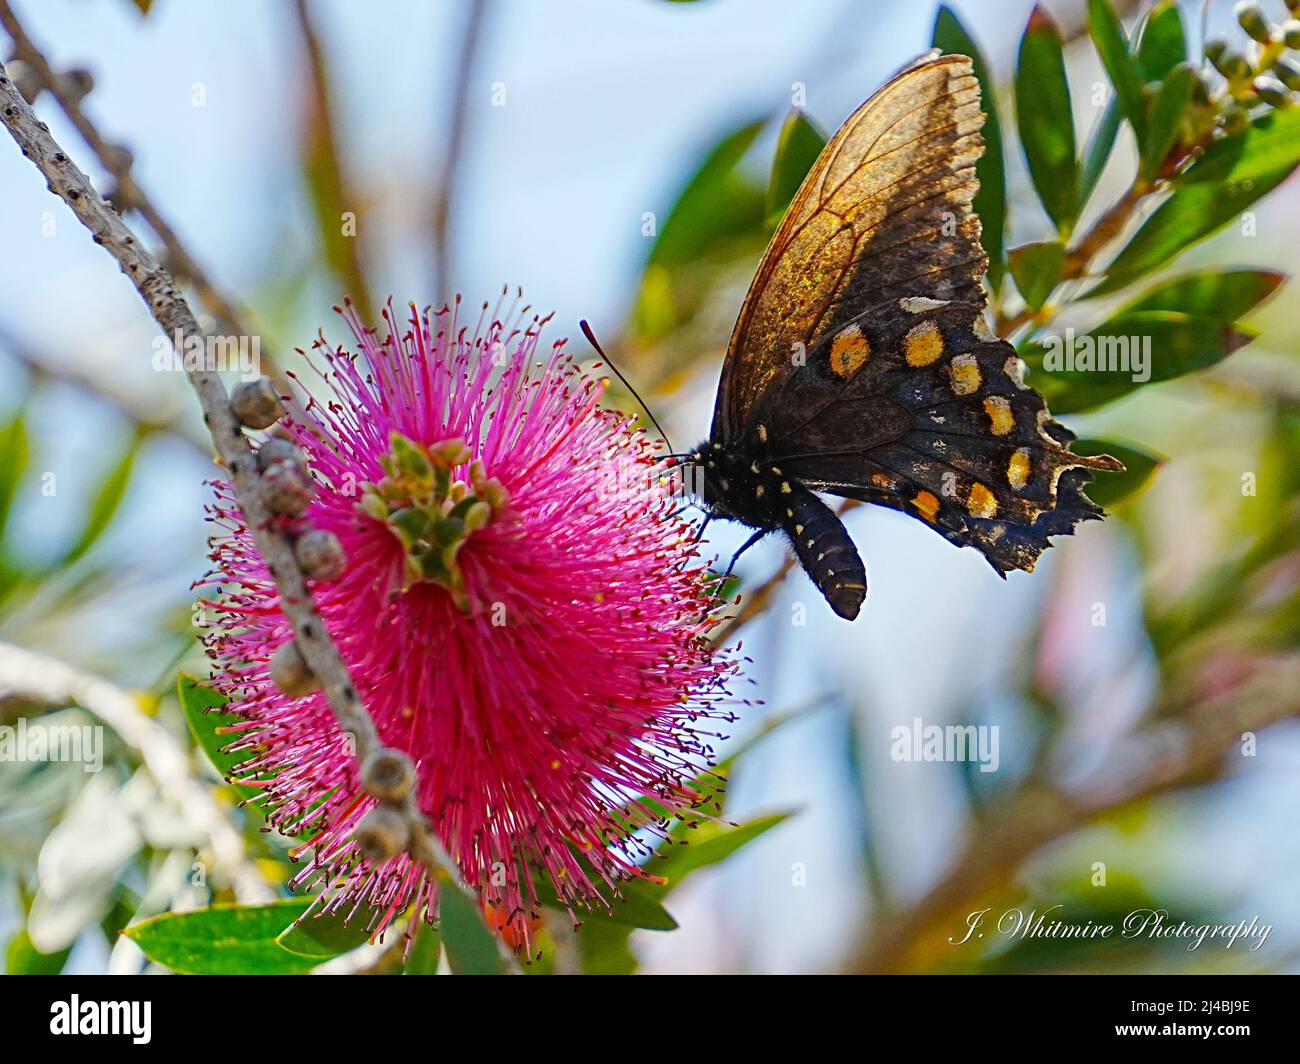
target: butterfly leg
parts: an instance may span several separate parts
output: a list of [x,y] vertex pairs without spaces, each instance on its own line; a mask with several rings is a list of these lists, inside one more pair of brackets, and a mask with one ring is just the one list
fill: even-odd
[[752,534],[733,555],[727,568],[722,577],[720,586],[725,584],[730,577],[738,560],[745,552],[768,534],[770,530],[766,529],[759,529]]

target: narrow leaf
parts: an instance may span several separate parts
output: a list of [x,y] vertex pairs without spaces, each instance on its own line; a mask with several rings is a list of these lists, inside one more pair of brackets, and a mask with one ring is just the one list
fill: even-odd
[[297,6],[297,22],[306,66],[299,136],[302,171],[315,213],[316,227],[324,259],[335,279],[356,303],[363,321],[371,321],[373,305],[363,265],[366,228],[356,222],[362,201],[344,166],[344,154],[339,145],[339,123],[334,102],[334,82],[308,5]]
[[1255,120],[1245,131],[1214,142],[1204,153],[1179,179],[1180,184],[1219,183],[1241,184],[1267,179],[1281,170],[1289,172],[1300,163],[1300,110],[1271,110]]
[[1148,182],[1160,176],[1166,159],[1177,142],[1183,120],[1189,108],[1198,79],[1195,69],[1186,63],[1172,70],[1163,82],[1152,104],[1145,140],[1141,150],[1141,176]]
[[988,273],[991,288],[996,294],[1005,271],[1006,187],[1004,145],[997,105],[996,86],[980,49],[950,7],[944,3],[938,10],[932,36],[933,45],[948,54],[962,54],[970,57],[981,92],[981,106],[987,116],[983,130],[985,150],[975,169],[981,187],[972,204],[982,223],[982,242],[989,261]]
[[1087,294],[1091,296],[1111,293],[1126,286],[1136,279],[1167,265],[1180,253],[1216,232],[1229,222],[1238,219],[1245,209],[1279,185],[1289,176],[1292,168],[1288,167],[1264,178],[1245,183],[1214,184],[1210,183],[1186,184],[1179,183],[1174,192],[1145,222],[1107,269],[1106,279]]
[[1128,395],[1146,384],[1172,379],[1216,364],[1254,338],[1254,332],[1206,317],[1166,311],[1144,311],[1119,315],[1095,329],[1068,342],[1059,337],[1040,339],[1021,352],[1033,371],[1033,382],[1055,413],[1069,413],[1092,408]]
[[34,946],[25,927],[18,930],[9,941],[6,949],[5,970],[8,975],[56,975],[61,973],[71,952],[71,947],[51,953],[43,953]]
[[30,443],[24,420],[21,413],[11,418],[0,431],[0,537],[4,532],[18,486],[26,472],[30,461]]
[[782,812],[758,818],[735,827],[720,823],[705,823],[685,837],[685,841],[660,850],[665,859],[652,861],[647,867],[648,871],[667,880],[666,890],[675,889],[688,874],[721,862],[744,846],[762,836],[788,819],[793,813]]
[[454,973],[466,975],[489,975],[502,973],[502,964],[495,937],[483,921],[477,908],[460,891],[450,884],[444,884],[439,891],[440,935],[446,949],[449,965]]
[[1063,244],[1057,241],[1025,245],[1009,252],[1010,269],[1019,291],[1030,309],[1037,310],[1044,304],[1061,279],[1065,258],[1065,250]]
[[73,544],[56,564],[59,567],[67,566],[81,557],[96,543],[118,512],[126,493],[141,446],[148,433],[144,428],[136,431],[113,465],[108,471],[96,490],[81,530]]
[[420,919],[413,941],[403,969],[403,975],[433,975],[437,974],[441,953],[441,944],[437,929]]
[[684,187],[660,228],[650,258],[651,264],[673,266],[691,263],[720,241],[761,224],[766,197],[738,172],[738,165],[765,124],[759,120],[747,124],[724,137],[708,154]]
[[652,214],[647,220],[655,227],[641,232],[656,234],[643,272],[632,317],[635,332],[640,338],[651,341],[661,338],[697,313],[701,292],[701,265],[730,256],[748,243],[761,247],[768,193],[741,170],[740,163],[765,123],[758,119],[730,133],[713,147],[687,182],[665,218],[656,222]]
[[1144,311],[1169,311],[1210,318],[1223,323],[1236,322],[1273,294],[1286,279],[1286,275],[1275,271],[1243,269],[1239,270],[1208,270],[1179,277],[1154,288],[1119,312],[1126,315]]
[[1138,63],[1131,51],[1126,33],[1123,26],[1108,0],[1088,0],[1088,22],[1091,35],[1108,76],[1114,88],[1121,113],[1130,122],[1140,146],[1145,143],[1147,123],[1143,86],[1144,80]]
[[1118,100],[1112,97],[1090,135],[1085,151],[1080,181],[1078,212],[1082,211],[1095,188],[1110,158],[1122,121]]
[[827,141],[826,135],[800,110],[792,110],[782,125],[775,154],[769,183],[766,210],[767,225],[774,227],[790,203]]
[[1161,0],[1153,8],[1143,24],[1137,48],[1137,59],[1147,82],[1161,82],[1174,67],[1187,60],[1187,46],[1181,13],[1175,0]]
[[127,928],[123,933],[137,944],[149,959],[181,974],[287,974],[304,972],[320,963],[320,959],[293,953],[277,944],[276,938],[312,904],[312,898],[286,900],[259,906],[219,905],[189,913],[165,913]]
[[1099,474],[1086,489],[1088,496],[1096,503],[1108,509],[1139,491],[1148,483],[1165,459],[1145,450],[1111,441],[1096,439],[1078,439],[1071,444],[1072,450],[1079,454],[1088,455],[1110,454],[1124,464],[1126,472]]
[[[677,922],[654,895],[652,887],[647,883],[634,880],[620,884],[619,888],[622,898],[612,897],[608,909],[599,903],[593,903],[590,909],[584,907],[576,910],[583,921],[607,921],[626,926],[654,930],[673,930],[678,926]],[[538,876],[535,882],[538,903],[551,909],[567,912],[569,908],[558,896],[548,877]],[[599,875],[586,861],[579,858],[592,882],[601,882]]]
[[316,959],[318,963],[360,947],[369,940],[370,934],[366,927],[371,914],[368,910],[363,909],[350,919],[343,913],[330,912],[306,917],[299,923],[284,930],[277,936],[276,941],[281,947],[297,955]]
[[248,753],[228,754],[223,749],[234,737],[219,732],[219,728],[235,723],[239,718],[220,712],[228,700],[210,687],[203,684],[195,677],[182,673],[178,678],[177,693],[189,730],[196,743],[205,753],[224,779],[229,779],[234,766],[249,757]]
[[1015,89],[1021,140],[1035,188],[1045,209],[1063,237],[1068,235],[1076,218],[1078,179],[1073,119],[1064,62],[1062,37],[1055,23],[1040,6],[1035,5],[1021,43],[1015,79]]

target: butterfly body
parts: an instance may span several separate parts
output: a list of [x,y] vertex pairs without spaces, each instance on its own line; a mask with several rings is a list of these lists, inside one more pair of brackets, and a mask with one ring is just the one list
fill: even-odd
[[710,437],[689,458],[703,473],[703,504],[713,515],[742,522],[762,534],[780,530],[837,615],[855,618],[866,595],[865,569],[843,525],[817,492],[891,507],[919,519],[954,544],[978,549],[999,573],[1031,569],[1052,535],[1069,534],[1079,521],[1103,516],[1082,491],[1093,470],[1123,470],[1115,458],[1070,453],[1071,433],[1052,419],[1041,396],[1026,384],[1017,352],[986,323],[983,278],[987,263],[971,203],[978,188],[974,167],[983,150],[978,85],[966,56],[928,57],[905,69],[858,109],[827,144],[774,232],[727,348]]
[[866,596],[866,569],[847,531],[833,511],[815,493],[764,457],[758,457],[758,449],[726,451],[720,444],[705,442],[690,456],[693,463],[704,471],[703,500],[713,515],[742,523],[761,533],[781,531],[789,541],[802,566],[838,615],[850,620],[856,617]]

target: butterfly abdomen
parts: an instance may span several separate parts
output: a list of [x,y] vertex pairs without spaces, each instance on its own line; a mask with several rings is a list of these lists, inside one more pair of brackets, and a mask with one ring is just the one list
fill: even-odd
[[812,492],[795,483],[785,498],[786,504],[780,515],[781,528],[786,533],[803,568],[837,614],[848,620],[855,619],[867,594],[865,568],[846,529],[834,512]]
[[740,522],[761,532],[780,530],[786,534],[802,566],[837,614],[850,620],[856,617],[866,596],[865,568],[848,534],[838,517],[818,496],[765,459],[753,457],[757,448],[729,450],[708,440],[695,449],[691,460],[704,474],[703,497],[711,514]]

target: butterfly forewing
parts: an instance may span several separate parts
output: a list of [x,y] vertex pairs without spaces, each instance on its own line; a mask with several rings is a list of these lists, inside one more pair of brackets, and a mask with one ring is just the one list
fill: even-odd
[[[978,187],[973,168],[982,150],[978,86],[967,58],[950,56],[915,65],[900,73],[854,113],[824,148],[773,236],[733,331],[715,413],[714,439],[740,439],[753,432],[762,419],[791,408],[783,388],[803,376],[800,371],[828,353],[817,346],[848,323],[904,296],[978,300],[986,260],[979,244],[979,223],[969,207]],[[832,396],[839,382],[833,373],[823,389]]]
[[980,223],[970,207],[978,187],[974,168],[982,150],[979,90],[968,58],[948,56],[923,60],[900,73],[857,111],[824,148],[773,237],[730,340],[711,436],[729,452],[757,455],[806,487],[909,512],[958,545],[975,546],[999,572],[1031,568],[1052,535],[1069,533],[1077,522],[1102,513],[1081,491],[1090,469],[1122,469],[1116,460],[1072,455],[1068,430],[1051,420],[1041,396],[1025,385],[1016,352],[986,325]]

